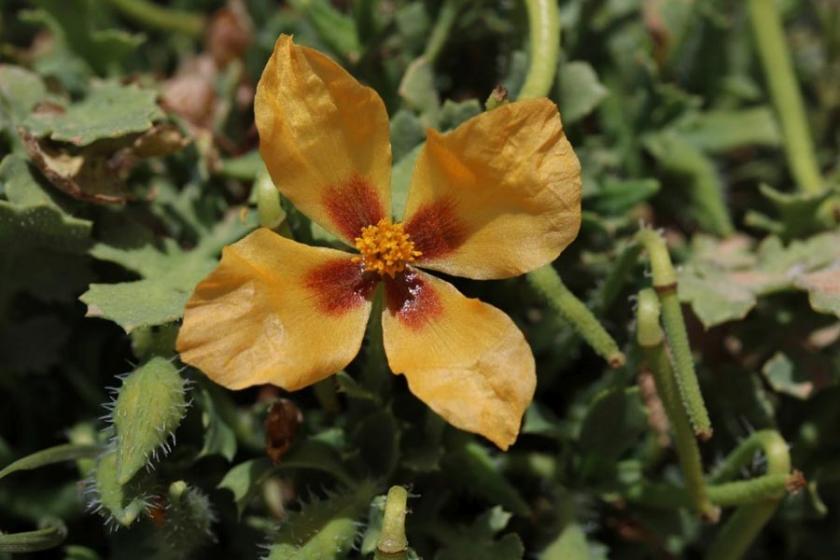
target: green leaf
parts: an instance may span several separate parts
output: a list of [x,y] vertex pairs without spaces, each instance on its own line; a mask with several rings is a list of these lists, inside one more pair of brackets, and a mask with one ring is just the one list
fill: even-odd
[[738,236],[722,241],[696,235],[692,242],[692,258],[679,270],[679,296],[682,301],[690,303],[696,315],[707,328],[730,320],[743,318],[755,305],[759,297],[776,291],[800,289],[808,292],[811,306],[819,312],[840,314],[840,308],[837,304],[837,269],[833,264],[840,256],[840,233],[830,232],[817,235],[803,241],[794,241],[786,248],[777,237],[768,237],[756,249],[747,238]]
[[86,98],[80,102],[72,104],[61,112],[48,112],[31,114],[22,124],[36,137],[46,137],[55,141],[67,142],[80,147],[98,140],[119,138],[131,134],[144,132],[152,127],[154,121],[164,118],[164,114],[156,102],[156,92],[134,86],[126,86],[112,82],[104,82],[94,85]]
[[481,114],[483,110],[479,101],[475,99],[469,99],[461,102],[457,102],[447,99],[443,104],[439,116],[439,130],[444,131],[454,129],[471,118]]
[[59,520],[54,520],[44,525],[42,529],[28,532],[9,534],[0,533],[0,552],[7,553],[30,553],[49,549],[60,545],[65,539],[67,535],[67,530],[64,524]]
[[93,68],[101,74],[118,69],[118,64],[144,41],[144,37],[113,29],[102,30],[93,28],[93,22],[97,21],[98,4],[91,0],[36,0],[36,4],[42,9],[28,13],[29,20],[35,22],[40,21],[49,27],[58,43],[56,50],[68,49],[83,59]]
[[15,472],[37,469],[44,466],[66,461],[73,461],[78,459],[94,457],[100,452],[100,447],[93,445],[81,445],[80,444],[64,444],[39,451],[17,460],[0,470],[0,479],[1,479]]
[[393,167],[392,174],[392,209],[394,216],[401,219],[404,215],[410,186],[411,178],[413,174],[416,161],[424,145],[420,144],[405,156]]
[[6,131],[12,143],[19,143],[16,130],[17,125],[27,116],[38,103],[46,99],[48,94],[46,87],[39,76],[20,67],[6,64],[0,64],[0,132]]
[[734,228],[724,198],[724,186],[712,160],[680,134],[670,129],[644,136],[643,144],[659,163],[667,174],[673,176],[676,182],[686,188],[691,200],[690,215],[706,230],[724,237],[733,234]]
[[0,201],[0,247],[4,251],[24,252],[34,247],[40,247],[72,253],[81,253],[88,249],[92,223],[88,221],[76,218],[64,212],[42,188],[23,158],[15,155],[8,155],[0,164],[0,180],[3,184],[9,201]]
[[539,560],[590,560],[590,554],[585,534],[580,526],[576,523],[569,523],[563,530],[557,538],[545,549],[539,555]]
[[237,443],[235,431],[228,423],[221,409],[226,407],[233,408],[233,403],[222,401],[227,397],[220,392],[203,385],[196,395],[198,404],[202,411],[202,423],[204,427],[204,443],[198,457],[213,455],[220,455],[226,458],[229,462],[233,460],[237,450]]
[[592,402],[581,425],[578,441],[581,451],[581,470],[586,477],[599,476],[616,467],[617,460],[630,448],[647,429],[647,415],[637,387],[628,388],[616,387],[600,392]]
[[387,478],[396,468],[399,460],[399,451],[400,431],[395,418],[390,412],[383,410],[372,414],[360,422],[354,434],[355,445],[359,450],[364,461],[371,473]]
[[434,556],[435,560],[519,560],[523,558],[524,548],[518,536],[513,533],[506,534],[501,539],[495,540],[495,535],[506,527],[511,515],[503,510],[499,505],[481,515],[470,527],[461,527],[454,530],[441,528],[438,533],[442,545],[440,551]]
[[213,270],[217,264],[215,256],[222,246],[237,240],[256,225],[253,211],[243,221],[234,210],[230,215],[209,232],[193,250],[188,252],[183,251],[170,240],[165,241],[162,248],[155,247],[149,243],[138,245],[139,240],[117,240],[116,244],[99,243],[90,252],[97,258],[117,263],[137,272],[146,278],[140,280],[115,284],[94,284],[79,298],[88,305],[87,316],[100,317],[114,321],[130,333],[136,328],[165,324],[179,319],[196,284]]
[[84,546],[76,545],[69,545],[63,548],[65,555],[63,560],[101,560],[99,555],[92,549]]
[[506,478],[486,448],[475,442],[470,442],[448,454],[444,459],[444,469],[451,477],[464,491],[481,496],[490,503],[498,504],[516,514],[526,516],[530,514],[530,508],[515,486]]
[[354,19],[339,11],[327,0],[290,0],[290,4],[305,15],[307,19],[316,30],[320,39],[338,54],[350,62],[355,62],[361,57],[363,50]]
[[359,400],[368,401],[374,403],[381,402],[378,396],[361,385],[352,377],[342,370],[336,374],[335,379],[338,386],[338,391],[345,393],[348,397]]
[[814,384],[802,378],[794,364],[785,354],[778,352],[763,365],[762,372],[769,384],[775,391],[792,396],[798,399],[807,399],[812,393],[814,389]]
[[564,124],[569,125],[578,121],[591,113],[609,93],[606,87],[601,84],[595,71],[589,63],[581,61],[562,62],[558,71],[558,92],[561,115]]
[[355,479],[346,469],[344,461],[331,445],[314,439],[308,439],[298,443],[289,451],[277,468],[282,469],[296,469],[300,468],[318,470],[329,474],[345,485],[350,486],[354,484]]
[[155,357],[125,378],[117,396],[113,412],[113,421],[116,433],[115,453],[117,458],[116,477],[119,484],[126,484],[138,471],[151,462],[159,450],[170,451],[168,441],[180,423],[187,407],[185,392],[185,382],[172,362],[160,357]]
[[250,460],[239,464],[228,471],[216,488],[229,490],[233,495],[234,502],[237,508],[237,514],[241,516],[250,499],[263,483],[275,471],[274,467],[267,458],[262,458]]
[[392,157],[394,162],[399,162],[416,147],[424,141],[425,137],[425,129],[421,121],[413,112],[402,109],[399,109],[390,120],[390,134],[392,149]]
[[815,311],[832,314],[840,317],[840,267],[834,266],[827,269],[813,272],[800,276],[796,281],[796,286],[808,292],[809,302],[811,306]]
[[636,205],[650,198],[658,192],[661,186],[657,179],[620,179],[608,177],[603,180],[600,190],[592,198],[591,209],[602,214],[620,215],[630,211]]
[[775,117],[770,108],[762,106],[747,109],[731,110],[719,110],[702,113],[692,113],[677,125],[680,135],[696,147],[708,152],[721,153],[748,146],[780,146],[782,139]]
[[403,99],[407,106],[421,113],[423,122],[427,126],[435,126],[438,121],[438,113],[440,106],[440,99],[435,85],[433,69],[425,57],[421,56],[413,61],[408,67],[399,85],[399,94]]

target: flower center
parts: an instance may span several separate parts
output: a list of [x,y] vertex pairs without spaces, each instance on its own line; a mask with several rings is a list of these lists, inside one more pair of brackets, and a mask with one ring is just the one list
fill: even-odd
[[383,218],[377,224],[363,227],[360,236],[355,239],[355,246],[362,255],[353,258],[353,262],[361,262],[367,271],[375,272],[381,275],[386,274],[392,278],[399,272],[405,269],[405,265],[412,262],[423,253],[414,249],[414,245],[401,223],[393,224]]

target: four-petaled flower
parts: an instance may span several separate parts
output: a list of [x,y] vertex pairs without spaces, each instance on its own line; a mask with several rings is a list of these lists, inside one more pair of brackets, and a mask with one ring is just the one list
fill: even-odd
[[493,306],[463,296],[450,284],[419,269],[423,268],[474,279],[497,279],[517,276],[553,261],[576,236],[580,222],[580,165],[564,134],[556,105],[546,99],[513,102],[473,118],[445,135],[431,130],[417,159],[402,223],[392,223],[390,188],[391,163],[388,118],[382,99],[323,54],[294,44],[289,36],[280,36],[256,89],[255,112],[261,154],[278,189],[310,218],[358,250],[358,254],[304,245],[262,228],[224,250],[219,267],[198,285],[187,305],[177,344],[182,360],[199,368],[215,381],[233,390],[267,382],[291,391],[306,387],[344,368],[359,352],[377,284],[384,284],[382,320],[383,343],[390,369],[406,376],[411,392],[456,427],[483,435],[505,450],[517,437],[523,413],[533,397],[536,382],[534,358],[522,334],[509,317]]

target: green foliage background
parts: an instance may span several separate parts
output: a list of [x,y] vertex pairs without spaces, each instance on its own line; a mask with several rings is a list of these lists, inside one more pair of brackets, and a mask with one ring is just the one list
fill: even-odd
[[[195,284],[215,266],[221,248],[264,222],[313,244],[334,242],[293,208],[270,209],[252,114],[253,87],[279,33],[328,53],[383,96],[391,117],[396,205],[404,204],[407,182],[427,127],[449,130],[479,112],[497,84],[516,99],[531,67],[526,4],[472,0],[239,1],[183,0],[154,4],[137,0],[3,0],[0,14],[0,467],[26,458],[0,474],[0,557],[90,560],[101,558],[372,558],[381,532],[385,490],[394,483],[410,487],[406,558],[469,560],[704,557],[720,541],[735,506],[777,495],[728,497],[719,524],[704,522],[682,500],[684,480],[647,368],[635,334],[634,294],[652,283],[634,237],[642,221],[663,229],[674,261],[696,369],[715,434],[699,447],[708,473],[754,431],[775,429],[788,444],[791,463],[808,482],[786,497],[747,553],[750,558],[832,559],[840,556],[840,386],[840,234],[837,196],[840,137],[840,4],[835,0],[779,0],[785,39],[761,45],[768,22],[749,10],[771,0],[560,0],[561,48],[550,90],[583,167],[583,224],[579,238],[554,265],[564,280],[548,287],[536,277],[479,283],[458,281],[460,289],[506,310],[522,328],[537,357],[538,388],[517,444],[504,455],[480,438],[450,428],[409,393],[403,379],[389,375],[375,344],[335,378],[289,396],[267,387],[229,393],[178,362],[173,343],[184,304]],[[281,397],[293,400],[303,418],[287,452],[276,466],[264,455],[268,409]],[[805,109],[805,141],[789,123],[797,117],[775,89],[785,75],[779,45],[789,50]],[[763,475],[767,461],[749,452],[734,476],[745,480]]]

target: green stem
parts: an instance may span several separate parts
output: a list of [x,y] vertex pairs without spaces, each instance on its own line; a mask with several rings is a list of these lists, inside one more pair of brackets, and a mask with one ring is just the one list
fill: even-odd
[[519,94],[520,99],[543,97],[548,95],[552,87],[557,69],[560,46],[560,24],[557,0],[525,0],[526,9],[528,14],[530,35],[529,58],[529,68]]
[[661,303],[662,321],[671,351],[673,366],[680,395],[696,436],[705,441],[712,436],[712,427],[695,372],[693,360],[677,291],[677,279],[664,238],[651,228],[642,228],[635,237],[646,249],[651,265],[654,287]]
[[656,158],[666,172],[675,176],[685,183],[690,192],[692,207],[692,216],[701,227],[721,237],[729,237],[736,232],[724,196],[724,186],[717,170],[711,160],[698,148],[676,133],[670,132],[661,132],[656,134],[646,136],[643,141],[645,145]]
[[445,0],[441,7],[430,35],[423,55],[430,65],[433,65],[443,48],[458,14],[463,4],[463,0]]
[[368,342],[365,357],[365,367],[362,373],[363,384],[377,396],[382,397],[386,394],[386,390],[391,377],[384,348],[382,325],[382,314],[384,307],[384,292],[381,282],[375,293],[367,330]]
[[750,16],[759,54],[772,99],[779,116],[784,134],[786,154],[791,171],[799,187],[803,192],[815,194],[820,193],[825,186],[816,157],[803,102],[789,53],[782,23],[775,0],[748,0]]
[[389,555],[404,553],[408,546],[405,530],[405,522],[408,494],[407,490],[401,486],[392,486],[387,494],[381,532],[377,544],[377,551]]
[[636,265],[641,249],[638,243],[633,242],[623,247],[614,261],[603,283],[592,296],[591,303],[593,308],[600,313],[605,313],[613,304],[630,277],[631,269]]
[[[740,507],[732,516],[718,534],[707,553],[706,558],[710,560],[735,560],[742,557],[758,534],[774,513],[781,498],[777,496],[757,503]],[[754,433],[740,444],[727,458],[712,478],[716,480],[724,480],[736,474],[740,469],[751,461],[756,451],[760,450],[764,452],[767,464],[765,476],[780,475],[788,475],[791,467],[787,444],[777,431],[771,430],[764,430]]]
[[206,23],[203,17],[188,11],[172,9],[157,5],[145,0],[106,0],[126,16],[145,26],[156,29],[184,34],[193,37],[199,37],[203,34]]
[[624,364],[625,357],[614,340],[582,301],[569,291],[552,265],[549,264],[527,274],[527,279],[531,286],[543,296],[552,308],[570,323],[573,327],[595,351],[609,362],[612,367],[618,367]]
[[712,505],[706,488],[700,451],[687,414],[683,407],[669,359],[664,344],[664,335],[660,326],[660,303],[653,289],[644,289],[639,293],[637,305],[637,340],[645,355],[649,367],[653,373],[657,389],[675,436],[675,442],[677,453],[688,493],[694,510],[707,519],[716,519],[720,511]]
[[318,382],[313,385],[314,394],[321,408],[331,415],[338,415],[341,411],[341,406],[338,397],[336,382],[334,377],[329,377]]
[[765,501],[769,498],[774,499],[784,495],[792,476],[788,474],[769,474],[751,479],[726,483],[709,487],[708,491],[711,500],[716,504],[724,507]]

